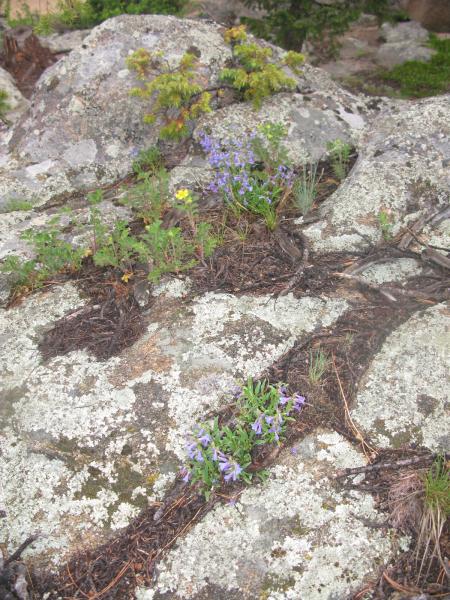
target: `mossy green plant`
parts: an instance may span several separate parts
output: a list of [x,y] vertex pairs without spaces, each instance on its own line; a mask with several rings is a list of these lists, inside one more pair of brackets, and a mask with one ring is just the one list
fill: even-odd
[[429,46],[437,52],[431,58],[429,62],[409,61],[395,67],[391,70],[380,73],[380,77],[385,81],[399,88],[400,95],[407,98],[417,98],[435,95],[450,91],[450,39],[440,39],[434,35],[430,35]]

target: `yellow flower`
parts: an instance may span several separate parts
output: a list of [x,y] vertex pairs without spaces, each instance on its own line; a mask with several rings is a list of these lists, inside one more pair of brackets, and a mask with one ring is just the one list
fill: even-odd
[[133,277],[133,273],[131,272],[126,272],[121,278],[121,279],[124,283],[128,283],[129,279]]
[[92,256],[93,252],[91,248],[87,248],[84,252],[83,256],[86,257]]
[[176,194],[176,199],[181,200],[183,200],[190,197],[190,193],[191,194],[189,190],[185,188],[181,188],[183,189],[178,190]]

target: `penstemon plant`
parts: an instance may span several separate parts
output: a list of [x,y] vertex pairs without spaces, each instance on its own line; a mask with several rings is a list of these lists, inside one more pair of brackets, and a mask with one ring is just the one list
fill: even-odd
[[275,229],[278,222],[277,211],[290,193],[294,174],[291,168],[283,142],[286,132],[282,124],[276,123],[264,123],[258,129],[258,135],[253,135],[244,140],[239,138],[230,138],[222,142],[211,137],[204,132],[200,135],[200,143],[211,166],[215,171],[215,178],[210,187],[211,191],[221,193],[227,206],[237,214],[243,211],[248,211],[262,217],[270,230]]
[[[182,469],[181,474],[184,481],[193,483],[200,482],[206,496],[223,483],[234,482],[240,480],[250,484],[253,475],[248,468],[252,462],[252,452],[257,446],[267,444],[280,444],[284,436],[288,422],[293,420],[292,413],[301,411],[306,401],[304,397],[298,394],[289,395],[285,385],[272,385],[265,381],[254,383],[250,378],[246,385],[235,392],[236,409],[232,419],[227,424],[221,425],[217,417],[211,422],[204,422],[195,426],[186,441],[187,463]],[[263,477],[264,473],[258,474]]]

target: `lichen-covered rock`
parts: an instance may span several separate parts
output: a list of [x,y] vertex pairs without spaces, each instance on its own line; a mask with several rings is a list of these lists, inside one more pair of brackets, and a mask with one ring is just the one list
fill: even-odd
[[70,284],[27,298],[22,305],[0,313],[1,348],[0,361],[0,506],[5,506],[6,516],[2,523],[1,542],[16,548],[31,532],[43,534],[27,553],[43,564],[49,559],[55,564],[75,548],[99,541],[105,532],[125,526],[142,507],[159,498],[173,478],[184,455],[184,437],[186,432],[209,411],[220,407],[237,378],[258,375],[299,339],[319,327],[331,325],[347,308],[346,301],[330,298],[295,298],[290,295],[275,300],[269,297],[235,297],[224,294],[208,294],[186,305],[183,286],[179,283],[160,287],[146,323],[146,332],[134,345],[115,357],[102,362],[80,350],[44,361],[38,349],[39,339],[55,320],[72,310],[81,308],[85,302]]
[[447,305],[439,304],[415,315],[388,336],[382,348],[374,358],[361,383],[352,417],[375,444],[384,447],[396,447],[413,443],[425,446],[433,450],[445,450],[449,448],[450,416],[450,405],[446,383],[450,369],[450,313]]
[[6,113],[5,118],[8,125],[12,125],[19,120],[22,115],[29,107],[29,102],[17,88],[11,75],[4,69],[0,66],[0,90],[1,90],[7,93],[7,97],[6,101],[10,107]]
[[[318,253],[361,250],[382,241],[382,230],[379,223],[379,213],[384,212],[389,216],[393,236],[407,225],[424,216],[431,217],[447,205],[450,189],[450,95],[445,95],[413,103],[401,102],[395,107],[379,116],[363,133],[357,146],[359,153],[358,159],[352,170],[335,193],[321,207],[322,219],[302,231]],[[433,231],[434,239],[439,239],[438,230],[434,226]],[[448,229],[448,220],[438,227]]]
[[[199,76],[206,87],[217,83],[219,73],[231,55],[230,47],[223,40],[223,28],[215,24],[154,15],[124,15],[106,21],[97,27],[68,55],[44,72],[37,85],[30,110],[15,127],[9,139],[0,174],[0,205],[12,198],[27,198],[40,205],[52,197],[65,195],[115,181],[129,172],[136,152],[156,143],[159,127],[145,125],[142,120],[146,105],[139,99],[130,96],[130,89],[136,85],[136,77],[126,67],[126,57],[139,47],[162,52],[171,65],[175,65],[188,49],[199,54]],[[352,95],[335,85],[325,73],[307,66],[302,77],[298,77],[299,90],[270,100],[259,115],[248,105],[233,105],[199,125],[236,122],[244,133],[263,119],[283,120],[291,131],[289,142],[301,160],[317,159],[325,154],[327,141],[332,138],[354,139],[362,128],[367,117],[373,113],[372,101]],[[282,50],[274,48],[275,54],[281,56]]]
[[84,40],[90,32],[90,30],[74,30],[72,31],[68,31],[61,34],[57,33],[51,34],[47,36],[40,36],[39,38],[41,45],[46,47],[56,54],[69,52],[78,47],[82,44]]
[[368,494],[338,490],[333,483],[333,471],[364,464],[364,457],[336,432],[316,431],[291,452],[284,451],[277,466],[271,469],[268,483],[245,490],[235,504],[218,506],[188,533],[169,554],[160,566],[152,596],[153,600],[171,599],[226,598],[281,600],[288,599],[328,600],[346,597],[361,586],[365,578],[376,571],[376,566],[388,562],[395,552],[396,541],[374,525],[385,519],[374,507],[374,499]]

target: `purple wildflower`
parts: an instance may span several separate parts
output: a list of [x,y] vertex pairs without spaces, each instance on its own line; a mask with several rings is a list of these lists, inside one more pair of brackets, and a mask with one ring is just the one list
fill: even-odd
[[197,438],[200,442],[203,447],[207,447],[210,442],[212,441],[210,436],[204,429],[200,429],[198,433]]
[[182,475],[182,479],[185,483],[189,482],[189,481],[191,477],[191,471],[185,467],[180,471],[180,475]]
[[251,427],[252,429],[256,434],[257,435],[261,435],[262,431],[262,419],[263,415],[260,415],[252,425]]
[[243,469],[238,463],[234,462],[232,463],[231,463],[227,473],[225,474],[224,479],[227,482],[231,481],[236,481],[239,475],[242,471]]
[[294,404],[293,406],[294,410],[299,411],[302,409],[306,401],[306,398],[296,393],[294,396]]

